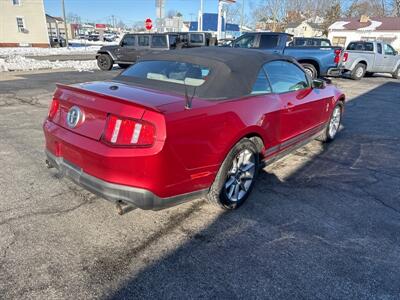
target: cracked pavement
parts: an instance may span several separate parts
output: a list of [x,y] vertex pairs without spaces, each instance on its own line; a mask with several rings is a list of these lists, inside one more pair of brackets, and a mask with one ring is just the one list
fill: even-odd
[[65,179],[59,179],[54,171],[46,169],[44,162],[42,124],[56,82],[69,83],[113,78],[119,70],[108,72],[33,72],[0,74],[0,299],[47,299],[186,298],[355,299],[400,299],[400,124],[398,116],[400,109],[400,82],[386,77],[366,78],[359,82],[346,79],[333,79],[334,83],[344,89],[348,99],[342,130],[333,144],[325,145],[315,141],[263,170],[248,202],[238,211],[225,213],[200,200],[157,212],[135,210],[122,216],[118,216],[112,204],[93,195]]

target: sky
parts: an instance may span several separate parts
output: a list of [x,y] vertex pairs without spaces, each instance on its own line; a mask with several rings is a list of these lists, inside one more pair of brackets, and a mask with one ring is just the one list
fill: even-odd
[[[131,26],[134,22],[143,21],[147,18],[155,19],[155,0],[65,0],[66,14],[71,13],[78,14],[83,22],[89,21],[99,23],[111,23],[111,15],[113,15],[118,19],[122,20],[126,25]],[[200,0],[165,0],[165,14],[170,10],[175,10],[181,12],[186,20],[197,20],[197,15],[200,5]],[[62,16],[61,0],[44,0],[46,13],[55,16]],[[204,12],[217,12],[218,0],[204,0]],[[238,2],[243,0],[238,0]]]

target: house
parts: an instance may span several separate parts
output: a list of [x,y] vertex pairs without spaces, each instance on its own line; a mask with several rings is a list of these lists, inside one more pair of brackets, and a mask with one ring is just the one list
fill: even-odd
[[380,40],[391,44],[395,49],[400,50],[400,17],[369,17],[364,15],[359,18],[351,18],[343,19],[332,24],[328,29],[328,37],[332,42],[333,45],[345,47],[352,41],[359,40]]
[[[65,28],[64,19],[60,17],[56,17],[46,14],[46,20],[48,32],[49,39],[61,37],[65,39]],[[68,38],[71,39],[74,37],[72,35],[73,31],[70,25],[71,24],[67,24],[67,26]]]
[[49,40],[47,31],[43,0],[1,0],[0,19],[0,47],[17,47],[21,46],[44,47],[49,47]]
[[304,37],[322,37],[323,35],[323,30],[321,24],[307,21],[305,20],[306,21],[288,23],[286,26],[285,32],[291,34],[295,36]]
[[283,24],[276,20],[269,18],[262,18],[260,21],[256,22],[256,23],[255,27],[256,31],[264,31],[262,32],[269,31],[267,32],[272,31],[279,32],[284,30],[284,28]]

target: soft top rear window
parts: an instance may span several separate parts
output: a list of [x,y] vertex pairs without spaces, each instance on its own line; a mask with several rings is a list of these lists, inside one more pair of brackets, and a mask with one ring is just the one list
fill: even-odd
[[190,63],[174,61],[164,61],[151,60],[147,61],[142,61],[137,63],[128,69],[121,73],[122,76],[166,82],[191,86],[197,87],[202,85],[207,79],[210,72],[210,68]]

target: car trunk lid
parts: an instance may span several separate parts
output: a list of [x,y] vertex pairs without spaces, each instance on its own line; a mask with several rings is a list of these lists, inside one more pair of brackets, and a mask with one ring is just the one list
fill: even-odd
[[[146,110],[158,112],[161,112],[158,106],[179,100],[175,96],[166,97],[161,97],[157,93],[130,86],[125,85],[112,82],[93,82],[76,85],[66,85],[58,84],[54,97],[60,104],[59,113],[52,121],[69,130],[86,137],[97,140],[100,140],[105,128],[108,115],[111,114],[123,117],[141,120]],[[68,112],[72,111],[74,106],[75,114],[82,114],[81,121],[74,126],[73,121],[75,116],[68,116]],[[75,111],[78,107],[78,112]]]

